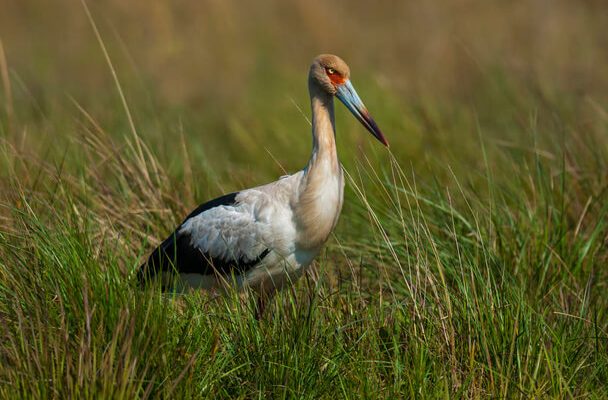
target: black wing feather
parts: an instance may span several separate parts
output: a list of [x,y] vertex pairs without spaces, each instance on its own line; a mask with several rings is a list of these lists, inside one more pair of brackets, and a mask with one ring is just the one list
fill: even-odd
[[[153,251],[146,262],[138,269],[138,279],[141,284],[163,271],[173,271],[179,273],[198,273],[204,275],[211,275],[217,273],[228,275],[232,273],[243,273],[257,265],[269,253],[270,249],[265,249],[259,256],[252,260],[242,258],[227,260],[220,258],[212,257],[191,244],[191,238],[189,234],[179,234],[179,227]],[[225,195],[205,203],[198,207],[186,217],[180,226],[189,219],[217,206],[227,206],[236,204],[237,192]]]

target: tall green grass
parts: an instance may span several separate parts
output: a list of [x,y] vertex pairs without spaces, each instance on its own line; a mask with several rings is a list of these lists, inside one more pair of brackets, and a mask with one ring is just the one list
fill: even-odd
[[[608,109],[601,79],[589,96],[571,90],[572,81],[549,82],[491,62],[483,51],[478,69],[444,65],[447,76],[466,70],[466,80],[431,85],[437,92],[387,85],[375,69],[413,72],[404,59],[368,64],[355,57],[353,81],[392,144],[390,153],[383,149],[343,110],[338,110],[338,147],[347,177],[345,208],[334,236],[304,279],[275,297],[262,321],[255,320],[251,302],[235,294],[217,299],[196,291],[181,297],[139,288],[134,281],[134,271],[148,253],[197,203],[228,191],[261,184],[305,165],[310,145],[305,84],[305,69],[250,59],[246,86],[217,77],[200,82],[162,78],[157,86],[152,73],[132,68],[146,58],[136,50],[129,65],[129,41],[95,14],[122,16],[110,6],[92,9],[113,64],[109,69],[93,33],[84,48],[105,78],[83,72],[70,77],[85,88],[64,81],[65,93],[53,86],[67,78],[47,71],[42,54],[37,68],[56,78],[33,78],[10,40],[2,64],[3,78],[0,129],[0,394],[4,398],[526,398],[603,398],[608,396],[608,220]],[[591,13],[571,13],[564,4],[550,14],[581,37],[594,36],[579,26],[598,22]],[[161,11],[141,7],[163,21],[155,23],[182,41],[190,25],[174,26]],[[472,33],[505,10],[482,8]],[[302,7],[274,29],[285,30],[290,20],[309,21],[308,8]],[[396,28],[381,7],[385,24],[372,25],[373,38]],[[250,39],[261,53],[274,60],[264,35]],[[547,75],[579,77],[564,64],[556,63]],[[486,38],[464,36],[471,49],[490,44],[496,32]],[[132,127],[111,76],[115,71],[133,120]],[[199,102],[178,88],[200,84]],[[216,49],[214,54],[231,68],[243,67]],[[235,37],[249,27],[229,26],[222,28]],[[580,51],[601,57],[594,41]],[[80,8],[68,20],[89,22]],[[229,1],[227,15],[240,16]],[[175,98],[164,96],[173,81]],[[354,6],[354,20],[367,12]],[[205,90],[209,87],[218,102],[208,100]],[[563,55],[545,50],[556,61]],[[515,6],[508,15],[520,15]]]

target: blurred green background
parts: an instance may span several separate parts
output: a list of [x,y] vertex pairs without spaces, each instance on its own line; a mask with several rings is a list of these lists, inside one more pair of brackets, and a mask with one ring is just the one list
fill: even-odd
[[[340,55],[352,66],[353,82],[393,145],[392,151],[417,163],[463,144],[463,136],[481,134],[460,129],[459,125],[470,125],[470,118],[477,119],[482,135],[519,147],[533,143],[514,143],[513,123],[528,125],[532,118],[539,124],[585,124],[607,100],[608,9],[602,1],[461,1],[439,0],[426,2],[306,1],[136,1],[92,1],[90,7],[132,108],[138,130],[172,168],[179,168],[169,149],[181,131],[195,155],[201,152],[222,170],[236,166],[268,171],[268,179],[278,171],[269,151],[288,171],[303,166],[309,151],[309,129],[301,112],[309,114],[306,84],[307,66],[317,53],[330,52]],[[67,126],[47,121],[64,117],[68,125],[75,115],[71,97],[114,135],[124,134],[125,115],[116,111],[117,95],[110,73],[80,1],[59,0],[51,2],[3,0],[0,16],[0,33],[11,81],[11,106],[15,123],[45,125],[45,136],[29,135],[34,147],[58,144]],[[339,148],[377,148],[351,117],[339,111]],[[543,140],[559,140],[559,133]]]

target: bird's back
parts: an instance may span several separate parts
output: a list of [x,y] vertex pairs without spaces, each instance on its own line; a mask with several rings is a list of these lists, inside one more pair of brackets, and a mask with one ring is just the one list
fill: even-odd
[[292,195],[296,189],[301,172],[259,187],[225,195],[201,205],[195,210],[154,250],[138,272],[138,280],[143,284],[158,275],[187,277],[190,282],[193,277],[204,277],[205,286],[213,285],[236,278],[238,282],[245,283],[251,272],[262,265],[271,267],[280,260],[288,260],[295,251],[295,228],[291,209]]
[[140,283],[144,283],[162,273],[193,274],[199,274],[205,276],[241,274],[259,263],[270,251],[266,248],[262,249],[258,246],[247,246],[243,242],[248,236],[251,244],[260,235],[259,228],[243,231],[256,223],[251,213],[237,201],[238,192],[225,195],[205,203],[201,205],[186,217],[183,223],[162,242],[151,254],[148,259],[139,269],[138,276]]

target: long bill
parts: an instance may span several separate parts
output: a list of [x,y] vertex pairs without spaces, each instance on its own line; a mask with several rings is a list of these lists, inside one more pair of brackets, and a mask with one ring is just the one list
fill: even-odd
[[338,86],[336,96],[351,112],[366,129],[376,138],[387,147],[389,146],[388,142],[384,136],[376,123],[369,113],[367,109],[358,95],[350,80],[347,80]]

